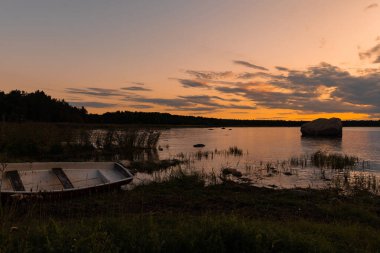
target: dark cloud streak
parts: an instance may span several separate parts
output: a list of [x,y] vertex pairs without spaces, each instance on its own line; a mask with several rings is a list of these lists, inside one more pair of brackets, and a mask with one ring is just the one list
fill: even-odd
[[365,7],[365,10],[373,9],[378,7],[378,4],[377,3],[373,3]]
[[201,71],[187,70],[186,73],[193,76],[198,79],[211,80],[218,80],[222,78],[226,78],[234,75],[232,71],[214,72],[216,71]]
[[280,71],[290,71],[288,68],[279,66],[276,66],[275,68]]
[[209,85],[204,82],[197,81],[193,80],[185,79],[178,79],[178,80],[182,85],[185,88],[205,88],[209,89],[210,87]]
[[121,88],[122,90],[133,91],[151,91],[151,89],[142,87],[140,86],[130,86],[132,87],[127,87]]
[[268,69],[264,67],[253,64],[246,61],[238,60],[234,60],[236,61],[232,61],[236,64],[251,68],[264,71],[268,71]]
[[366,51],[358,53],[361,60],[367,59],[370,58],[376,57],[376,60],[372,63],[380,63],[378,62],[380,55],[380,43],[370,49]]
[[97,108],[109,108],[117,106],[117,104],[108,103],[98,102],[67,102],[70,104],[76,107],[82,107]]
[[[255,109],[255,107],[247,105],[243,105],[235,104],[235,102],[242,100],[234,99],[225,99],[217,96],[199,95],[189,95],[187,96],[179,96],[176,98],[169,99],[157,98],[149,98],[139,97],[132,99],[128,98],[128,101],[131,101],[139,103],[159,105],[168,107],[174,110],[183,111],[214,111],[224,109]],[[227,102],[230,104],[221,104],[215,101],[217,100]]]
[[73,94],[79,94],[91,96],[102,97],[121,96],[126,94],[122,94],[120,90],[114,89],[109,89],[99,88],[89,87],[87,88],[67,88],[65,89],[66,93]]

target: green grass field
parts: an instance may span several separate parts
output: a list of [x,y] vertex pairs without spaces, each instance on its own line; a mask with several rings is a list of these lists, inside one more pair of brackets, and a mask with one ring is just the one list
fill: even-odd
[[380,198],[366,192],[359,191],[349,196],[343,195],[335,189],[323,190],[300,189],[284,190],[274,190],[233,183],[229,181],[222,184],[205,187],[201,177],[194,175],[177,174],[167,182],[139,186],[130,191],[112,192],[88,196],[65,199],[30,201],[3,204],[1,212],[0,252],[380,252]]

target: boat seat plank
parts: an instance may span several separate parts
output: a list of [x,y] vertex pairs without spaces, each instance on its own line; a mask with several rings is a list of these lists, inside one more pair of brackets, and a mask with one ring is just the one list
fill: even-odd
[[12,170],[14,171],[8,171],[6,172],[6,176],[9,180],[12,186],[13,190],[18,191],[25,191],[25,188],[22,182],[19,174],[17,170]]
[[53,173],[57,176],[62,185],[63,185],[64,189],[70,189],[74,188],[74,187],[70,180],[67,176],[65,172],[64,172],[62,168],[52,168]]
[[98,170],[98,172],[102,181],[104,182],[102,183],[110,183],[110,180],[106,177],[107,176],[103,174],[101,170]]
[[120,165],[116,163],[115,163],[114,167],[116,170],[117,171],[125,177],[127,178],[131,176],[127,173],[128,172],[124,170],[124,168]]

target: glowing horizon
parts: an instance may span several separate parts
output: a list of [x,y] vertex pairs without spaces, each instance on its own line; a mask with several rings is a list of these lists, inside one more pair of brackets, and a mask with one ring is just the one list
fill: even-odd
[[236,119],[265,119],[308,120],[320,117],[339,117],[343,119],[380,119],[380,15],[380,8],[377,1],[338,0],[334,1],[271,0],[265,1],[197,0],[193,1],[175,0],[154,1],[150,0],[111,1],[93,0],[63,1],[56,0],[4,0],[0,5],[0,52],[4,61],[0,61],[1,90],[6,91],[17,89],[28,91],[42,90],[56,98],[63,99],[76,106],[85,106],[89,112],[96,113],[121,110],[153,112],[168,112],[173,114]]

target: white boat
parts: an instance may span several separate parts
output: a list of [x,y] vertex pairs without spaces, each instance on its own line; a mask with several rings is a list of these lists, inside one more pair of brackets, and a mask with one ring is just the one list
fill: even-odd
[[44,195],[68,193],[75,193],[119,187],[132,181],[133,177],[132,173],[126,168],[124,164],[116,162],[59,162],[57,163],[10,163],[6,165],[5,169],[2,173],[1,182],[1,192],[2,196],[19,195]]

